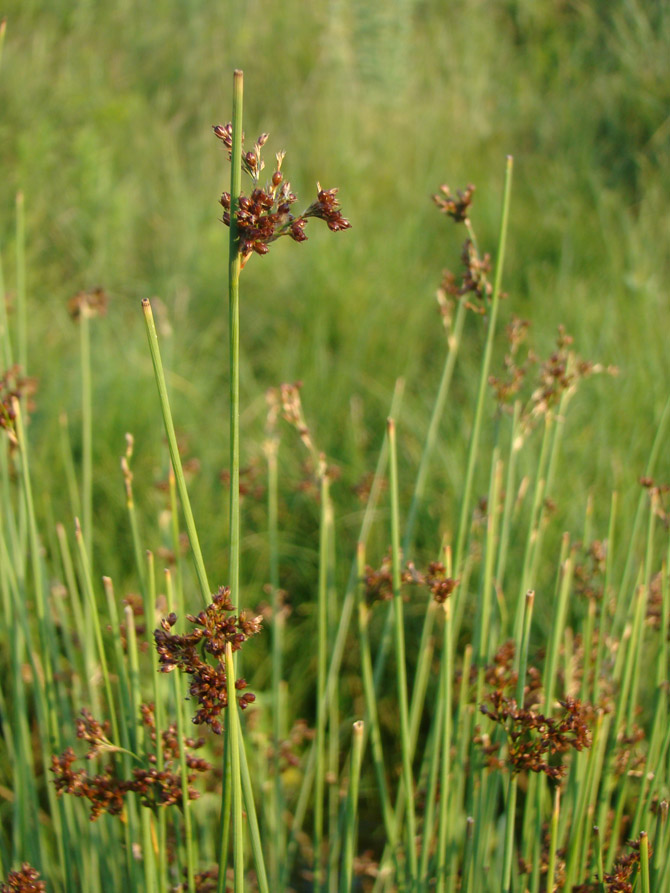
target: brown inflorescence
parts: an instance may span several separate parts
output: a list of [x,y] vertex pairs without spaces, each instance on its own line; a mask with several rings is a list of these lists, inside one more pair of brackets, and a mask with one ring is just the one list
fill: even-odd
[[12,365],[0,377],[0,428],[4,428],[8,432],[10,444],[14,447],[17,443],[15,431],[16,413],[16,401],[24,400],[27,411],[32,412],[34,408],[33,396],[37,389],[37,379],[20,375],[21,370],[18,365]]
[[569,697],[559,702],[562,709],[558,717],[547,717],[533,709],[519,708],[515,699],[505,697],[499,690],[489,694],[489,704],[480,705],[481,712],[505,728],[508,741],[508,762],[513,772],[531,771],[544,774],[553,781],[560,781],[566,770],[562,764],[555,765],[549,762],[549,757],[562,754],[571,748],[579,751],[591,745],[591,736],[587,722],[592,712],[577,699]]
[[478,314],[485,314],[487,303],[492,299],[493,287],[489,280],[492,267],[490,254],[480,255],[473,240],[469,238],[464,242],[461,254],[461,260],[463,268],[460,284],[452,272],[448,270],[444,270],[440,291],[443,295],[459,299],[467,295],[472,295],[474,300],[467,299],[466,306]]
[[476,187],[470,183],[464,190],[457,190],[456,195],[453,195],[448,185],[444,184],[440,186],[440,193],[432,195],[433,200],[441,212],[450,217],[457,223],[468,223],[468,213]]
[[583,550],[584,556],[574,567],[573,575],[575,591],[586,599],[600,601],[604,595],[603,580],[606,565],[607,549],[607,544],[603,541],[596,540],[591,543],[589,547]]
[[[183,804],[182,779],[180,769],[181,746],[185,748],[189,800],[197,799],[199,795],[192,785],[197,775],[206,772],[213,767],[206,761],[193,753],[204,745],[204,739],[184,738],[180,744],[175,724],[160,732],[164,767],[158,771],[156,751],[157,731],[155,725],[154,704],[142,704],[140,709],[142,722],[154,747],[154,751],[145,753],[146,766],[133,769],[131,778],[119,778],[115,764],[110,761],[100,773],[90,774],[83,769],[75,770],[72,766],[78,758],[73,748],[69,747],[59,756],[53,756],[51,770],[54,775],[54,785],[59,796],[67,793],[91,802],[90,819],[94,821],[104,813],[117,816],[124,813],[126,795],[132,792],[139,796],[142,805],[154,809],[175,804],[180,808]],[[108,726],[98,721],[85,709],[78,723],[77,737],[87,742],[88,749],[84,759],[91,760],[105,752],[110,753],[119,750],[107,738]]]
[[46,893],[46,883],[40,879],[40,873],[28,863],[24,862],[19,870],[10,871],[5,882],[0,887],[0,893]]
[[453,578],[448,576],[446,567],[440,562],[435,561],[430,563],[427,571],[424,576],[424,582],[429,588],[433,598],[438,604],[444,604],[453,593],[459,584],[459,580]]
[[[605,872],[603,880],[607,893],[632,893],[634,886],[632,875],[635,868],[639,866],[640,860],[640,838],[633,841],[627,841],[626,845],[632,848],[633,852],[620,855],[616,858],[611,872]],[[602,886],[599,881],[572,887],[573,893],[600,893]],[[652,849],[649,845],[649,856],[652,856]]]
[[[520,399],[522,407],[520,424],[521,432],[529,431],[537,419],[555,411],[564,395],[571,395],[581,380],[600,373],[616,375],[618,371],[616,367],[602,365],[581,359],[572,348],[573,339],[565,330],[564,326],[559,326],[555,348],[546,360],[542,361],[533,350],[528,350],[524,359],[518,359],[519,347],[526,335],[528,323],[522,320],[514,319],[508,328],[509,350],[505,356],[503,373],[499,376],[491,375],[489,381],[500,409],[510,411],[509,404]],[[535,377],[530,379],[531,367],[535,367]],[[523,385],[528,382],[529,386],[521,397]]]
[[[305,226],[310,217],[324,220],[331,231],[336,232],[350,228],[350,222],[342,216],[336,188],[324,190],[317,181],[317,197],[302,214],[294,215],[290,210],[297,200],[281,169],[284,157],[284,152],[277,153],[275,169],[270,179],[263,188],[259,184],[260,174],[265,165],[260,152],[268,137],[263,133],[256,142],[252,151],[242,153],[242,168],[252,178],[253,188],[249,196],[241,193],[235,215],[243,268],[252,253],[263,255],[268,253],[270,244],[283,236],[288,236],[299,243],[306,240]],[[214,134],[222,141],[231,160],[232,154],[232,124],[213,126]],[[220,200],[223,210],[223,223],[230,227],[231,195],[224,191]]]
[[89,317],[98,316],[103,316],[107,313],[108,296],[104,289],[99,287],[92,290],[79,292],[68,300],[68,311],[71,317],[75,321],[79,321],[84,313]]
[[[260,631],[262,620],[261,616],[251,616],[242,610],[238,616],[233,614],[234,608],[231,601],[229,587],[222,586],[214,596],[211,604],[197,615],[187,615],[187,619],[195,628],[190,634],[178,635],[171,632],[178,619],[174,613],[161,621],[161,627],[153,632],[161,670],[165,674],[177,668],[191,677],[189,692],[197,701],[200,706],[192,720],[195,724],[207,724],[218,735],[223,729],[220,719],[221,713],[228,705],[227,674],[225,664],[226,645],[230,644],[233,651],[238,651],[246,640]],[[252,692],[245,692],[238,697],[239,708],[244,709],[256,699]],[[236,691],[243,691],[248,684],[241,678],[235,681]],[[207,655],[214,659],[214,664],[207,661]]]

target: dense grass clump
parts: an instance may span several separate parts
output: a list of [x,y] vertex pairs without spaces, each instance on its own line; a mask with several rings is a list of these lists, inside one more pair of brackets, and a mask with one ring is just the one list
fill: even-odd
[[[0,875],[3,890],[232,890],[649,891],[669,888],[668,635],[670,624],[667,458],[663,451],[670,409],[663,378],[660,225],[651,223],[665,176],[657,163],[664,130],[653,110],[663,99],[663,61],[634,71],[635,48],[666,39],[666,17],[624,3],[609,17],[566,4],[541,13],[521,3],[460,5],[456,19],[428,3],[403,3],[390,15],[365,2],[301,16],[296,66],[315,71],[299,101],[282,88],[295,78],[286,61],[276,68],[274,102],[261,111],[258,66],[252,66],[249,119],[273,132],[243,136],[242,71],[235,70],[231,123],[216,125],[206,145],[196,91],[221,72],[222,59],[191,54],[215,40],[219,12],[194,8],[183,31],[183,74],[163,48],[168,28],[130,3],[112,11],[84,2],[67,11],[23,3],[0,63],[10,176],[0,188],[6,205],[1,312],[0,585],[6,628],[0,701],[4,770],[0,778]],[[282,37],[285,21],[259,19],[252,38],[244,13],[231,11],[222,52],[260,59]],[[42,168],[22,140],[24,104],[65,46],[73,58],[38,101]],[[648,98],[623,125],[605,100],[611,94]],[[46,124],[62,90],[68,141]],[[125,38],[113,53],[100,36],[100,15]],[[86,59],[95,48],[112,66],[102,78]],[[60,165],[61,204],[47,202],[56,165]],[[318,98],[330,113],[301,129]],[[481,56],[487,47],[499,56],[495,80]],[[572,81],[598,55],[597,77]],[[136,123],[149,107],[164,129]],[[194,92],[174,104],[167,83]],[[503,142],[519,150],[500,172]],[[223,234],[229,237],[227,290],[223,270]],[[559,97],[550,117],[539,97]],[[180,10],[161,0],[167,24]],[[551,146],[552,177],[539,170]],[[521,58],[533,82],[517,82]],[[120,171],[128,152],[144,162]],[[438,312],[415,296],[434,293]],[[419,47],[413,80],[403,75]],[[63,298],[37,305],[39,291]],[[121,115],[126,142],[113,134]]]

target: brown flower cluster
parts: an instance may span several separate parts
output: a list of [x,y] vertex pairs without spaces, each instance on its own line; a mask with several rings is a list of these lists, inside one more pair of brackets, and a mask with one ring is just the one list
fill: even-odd
[[[216,893],[218,886],[218,875],[219,877],[218,865],[211,868],[194,874],[194,885],[197,893]],[[184,882],[173,888],[174,893],[185,893],[189,888],[188,881]],[[229,889],[226,885],[226,890]]]
[[[427,586],[436,602],[442,604],[452,595],[460,581],[447,575],[447,570],[441,562],[435,561],[429,564],[427,571],[423,572],[418,570],[411,561],[407,563],[401,575],[401,583],[405,585]],[[366,566],[364,578],[366,600],[370,605],[376,601],[392,600],[393,595],[392,558],[390,552],[383,558],[379,568],[375,569],[370,566]]]
[[550,763],[549,757],[564,753],[571,748],[579,751],[591,745],[591,737],[587,722],[591,711],[577,699],[569,697],[559,703],[562,709],[558,717],[547,717],[533,709],[519,708],[514,698],[507,698],[499,691],[494,691],[488,698],[491,706],[485,704],[480,706],[481,712],[505,728],[508,741],[508,762],[513,772],[530,771],[543,774],[555,781],[560,781],[566,771],[564,766]]
[[0,893],[46,893],[46,883],[40,879],[40,873],[28,863],[24,862],[19,870],[10,871],[6,880],[0,888]]
[[[633,893],[635,880],[633,873],[640,863],[640,838],[634,841],[627,841],[626,845],[632,848],[633,852],[618,856],[614,863],[611,873],[605,873],[603,879],[607,893]],[[574,893],[600,893],[601,883],[597,881],[572,887]],[[652,849],[649,845],[649,857],[652,853]]]
[[[236,212],[236,219],[243,267],[253,252],[263,255],[268,253],[270,244],[283,236],[288,236],[298,242],[306,241],[305,226],[310,217],[324,220],[331,231],[335,232],[350,228],[350,222],[342,216],[337,196],[337,189],[324,190],[317,182],[317,198],[300,215],[293,215],[290,207],[298,200],[281,169],[284,157],[284,152],[277,153],[275,169],[268,183],[262,188],[259,184],[260,174],[265,165],[260,152],[269,136],[263,133],[255,143],[252,151],[242,153],[242,165],[244,170],[252,179],[254,186],[249,196],[241,194]],[[232,155],[232,124],[213,126],[214,133],[223,143],[227,150],[229,159]],[[219,200],[224,210],[223,222],[230,227],[231,199],[230,193],[224,192]]]
[[103,289],[99,287],[89,291],[81,291],[68,300],[68,311],[73,321],[78,321],[85,313],[87,317],[102,316],[107,314],[108,295]]
[[302,406],[300,394],[303,384],[300,380],[293,383],[283,383],[278,387],[269,388],[266,392],[266,401],[268,405],[268,428],[274,429],[278,417],[280,416],[297,431],[306,448],[312,452],[314,448],[309,429],[306,423]]
[[[89,801],[91,805],[90,818],[94,822],[101,814],[123,815],[126,795],[131,792],[139,795],[142,805],[154,809],[175,804],[182,807],[182,782],[179,763],[181,749],[175,724],[171,724],[167,729],[161,732],[163,768],[157,769],[156,734],[153,704],[145,704],[140,707],[142,722],[155,749],[145,755],[146,765],[134,769],[130,779],[119,778],[115,764],[110,760],[101,773],[91,774],[82,769],[74,770],[73,765],[78,758],[73,748],[69,747],[59,756],[53,755],[51,769],[54,775],[54,784],[59,797],[66,793]],[[97,722],[88,711],[82,711],[82,717],[77,724],[77,737],[87,742],[88,748],[85,759],[92,760],[104,752],[111,753],[118,750],[107,738],[108,724]],[[200,795],[192,786],[198,773],[203,773],[212,768],[208,762],[196,756],[194,752],[204,745],[204,739],[184,738],[183,743],[188,771],[189,799],[196,799]]]
[[[242,610],[238,616],[233,614],[234,607],[231,601],[229,587],[222,586],[214,596],[211,604],[197,615],[187,615],[187,619],[194,627],[194,631],[186,635],[178,635],[170,632],[178,620],[174,612],[161,621],[161,627],[153,632],[162,672],[167,673],[177,668],[191,677],[189,692],[200,705],[192,721],[196,724],[207,724],[217,734],[222,733],[221,713],[228,706],[227,675],[225,664],[226,645],[230,644],[233,651],[238,651],[246,640],[260,631],[262,620],[260,616],[252,617]],[[256,699],[252,692],[246,692],[238,698],[240,708],[244,709]],[[235,681],[235,689],[242,692],[248,685],[241,677]],[[206,660],[208,656],[214,660],[213,664]]]
[[492,296],[493,287],[489,280],[492,267],[491,257],[489,253],[480,256],[474,241],[470,237],[464,242],[461,254],[462,270],[460,283],[450,270],[444,270],[440,290],[443,295],[459,299],[469,294],[473,296],[474,301],[469,299],[465,302],[467,307],[477,313],[482,314],[486,313],[486,307]]
[[471,204],[475,190],[475,186],[470,184],[463,190],[457,190],[456,195],[453,195],[448,185],[444,184],[440,186],[440,193],[432,195],[433,200],[441,212],[452,218],[456,223],[469,222],[468,211]]
[[[297,719],[290,731],[288,738],[279,743],[279,758],[280,772],[300,766],[303,758],[303,751],[306,744],[314,739],[316,733],[314,729],[310,728],[306,720],[302,719]],[[274,748],[270,747],[268,751],[268,758],[272,759],[274,755]]]
[[448,576],[446,566],[437,560],[429,563],[428,570],[421,577],[421,582],[428,587],[434,600],[439,604],[444,604],[453,593],[459,584],[459,580],[453,578]]
[[509,349],[504,358],[504,368],[501,376],[489,376],[489,384],[493,390],[500,409],[508,409],[508,405],[518,396],[524,383],[528,379],[531,367],[536,367],[536,374],[529,393],[524,399],[521,421],[522,428],[529,430],[537,419],[555,410],[564,394],[574,392],[580,380],[587,378],[594,374],[606,372],[611,375],[617,375],[616,367],[606,367],[580,358],[572,348],[573,340],[563,326],[559,326],[555,349],[543,362],[533,350],[529,350],[521,362],[517,357],[520,345],[526,337],[528,322],[514,318],[507,329]]
[[0,428],[6,429],[11,444],[16,445],[15,425],[16,415],[15,401],[23,399],[27,401],[26,407],[29,413],[35,408],[32,399],[37,389],[37,379],[21,376],[19,365],[13,365],[0,376]]
[[613,770],[615,775],[620,777],[626,774],[633,777],[641,777],[646,763],[646,754],[641,746],[646,737],[644,729],[634,722],[629,732],[625,731],[617,737],[615,748],[615,756]]
[[[365,588],[365,598],[369,605],[377,601],[387,601],[393,598],[392,556],[389,550],[382,560],[380,567],[376,570],[369,565],[366,566],[363,581]],[[418,572],[412,563],[408,563],[401,574],[401,584],[420,585],[425,582],[423,575]]]
[[[265,493],[265,487],[262,481],[264,470],[257,459],[253,459],[249,465],[239,469],[239,494],[241,500],[247,497],[257,501],[262,499]],[[230,487],[230,470],[224,469],[219,474],[219,479],[225,487]]]
[[586,599],[600,601],[603,596],[603,578],[605,571],[607,548],[606,542],[596,540],[592,542],[588,548],[584,550],[584,557],[579,563],[575,564],[573,575],[575,591]]
[[657,482],[653,479],[649,477],[642,477],[640,480],[640,485],[648,491],[654,513],[661,521],[667,529],[670,525],[670,510],[668,507],[668,493],[670,493],[670,484]]

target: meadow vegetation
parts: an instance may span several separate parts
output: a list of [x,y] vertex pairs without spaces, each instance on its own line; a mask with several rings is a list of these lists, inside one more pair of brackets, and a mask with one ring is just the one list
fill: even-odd
[[[233,4],[25,1],[8,4],[0,45],[0,352],[1,356],[0,583],[2,610],[0,873],[3,891],[225,890],[662,891],[670,888],[668,649],[670,622],[668,310],[670,9],[667,3],[393,2]],[[231,103],[231,70],[245,69],[243,147],[241,76]]]

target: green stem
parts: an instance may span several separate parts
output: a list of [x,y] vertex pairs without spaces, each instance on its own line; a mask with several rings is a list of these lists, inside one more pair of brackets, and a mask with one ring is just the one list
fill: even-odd
[[182,466],[168,397],[166,381],[159,348],[157,334],[149,299],[143,299],[142,303],[148,339],[168,444],[191,547],[197,576],[204,604],[209,605],[211,594],[189,498]]
[[279,570],[278,521],[278,469],[277,456],[279,444],[278,437],[269,437],[264,446],[268,465],[268,522],[269,544],[270,582],[272,594],[273,615],[272,632],[272,693],[273,715],[273,768],[274,780],[272,819],[273,824],[270,851],[270,872],[273,889],[279,889],[279,863],[284,853],[286,845],[285,825],[282,818],[284,798],[282,784],[280,760],[280,745],[282,730],[281,701],[282,659],[284,628],[284,613],[281,601]]
[[90,323],[88,306],[83,301],[79,320],[80,332],[80,347],[82,402],[82,530],[89,563],[92,563],[92,401],[91,364]]
[[[506,815],[505,845],[503,866],[502,893],[510,893],[511,887],[514,840],[515,818],[518,781],[517,774],[511,766],[508,795],[505,811]],[[528,654],[534,599],[534,592],[531,590],[526,594],[522,643],[521,641],[519,671],[516,696],[517,703],[520,709],[523,709],[524,693],[528,659]]]
[[314,815],[314,857],[315,889],[319,890],[323,880],[322,859],[322,851],[324,824],[325,746],[327,704],[325,695],[327,664],[327,598],[328,539],[330,524],[329,482],[324,457],[319,458],[319,472],[321,483],[321,506],[319,560],[317,650],[318,656],[317,673],[316,765]]
[[640,863],[641,885],[641,893],[650,893],[649,852],[648,836],[646,830],[640,833]]
[[416,827],[414,789],[411,760],[411,747],[409,721],[403,610],[401,583],[401,561],[399,531],[398,479],[395,422],[391,417],[388,421],[389,459],[391,507],[392,561],[395,649],[399,711],[402,752],[402,775],[407,804],[407,859],[411,886],[417,880],[418,872],[416,845]]
[[460,574],[469,527],[468,520],[478,449],[485,397],[488,380],[499,303],[506,244],[513,165],[512,157],[508,156],[507,161],[495,278],[488,324],[487,336],[481,370],[476,407],[468,454],[468,460],[462,498],[454,567],[456,575]]
[[239,313],[239,281],[241,266],[241,259],[236,215],[239,205],[241,186],[242,128],[243,116],[243,72],[235,69],[233,77],[232,148],[231,159],[229,273],[230,411],[230,558],[229,581],[233,602],[240,610],[239,574],[240,554],[240,520],[239,487],[240,452],[239,419],[239,351],[240,336]]
[[240,753],[239,717],[235,681],[235,671],[231,644],[226,643],[226,662],[230,748],[230,756],[232,780],[233,804],[233,841],[234,863],[234,893],[244,893],[244,831],[243,822]]
[[23,191],[19,191],[16,196],[16,300],[18,355],[18,361],[23,375],[28,375],[27,360],[27,319],[26,296],[26,270],[25,247],[25,208]]
[[[188,889],[188,893],[196,893],[195,878],[195,863],[193,842],[192,819],[189,794],[188,771],[186,760],[186,750],[184,742],[187,736],[183,693],[181,687],[181,680],[178,673],[172,673],[173,679],[177,729],[179,744],[179,755],[182,799],[181,808],[183,823],[184,844],[186,857],[186,870]],[[165,572],[167,611],[172,612],[175,608],[174,588],[170,571],[166,568]]]
[[360,720],[353,723],[353,744],[351,752],[349,789],[347,799],[345,835],[343,863],[340,884],[340,891],[348,891],[352,889],[353,871],[353,866],[355,851],[357,812],[359,783],[364,739],[364,724]]

